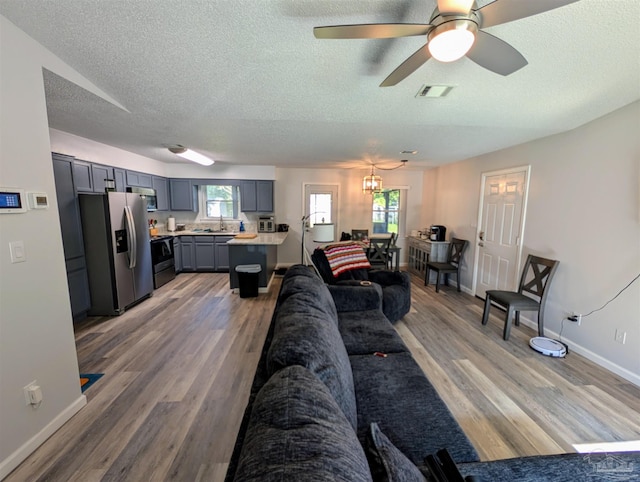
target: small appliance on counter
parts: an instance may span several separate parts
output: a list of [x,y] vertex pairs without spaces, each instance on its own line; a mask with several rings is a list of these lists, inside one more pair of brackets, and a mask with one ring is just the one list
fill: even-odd
[[289,228],[289,225],[287,224],[278,224],[277,227],[277,232],[288,232]]
[[445,241],[446,231],[446,227],[442,225],[431,225],[430,230],[430,234],[429,239],[432,241]]
[[276,231],[274,217],[272,216],[268,216],[266,217],[260,217],[258,221],[258,233],[271,233]]

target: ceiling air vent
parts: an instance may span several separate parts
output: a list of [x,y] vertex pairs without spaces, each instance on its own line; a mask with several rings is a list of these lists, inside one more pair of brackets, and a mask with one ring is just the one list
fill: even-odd
[[416,94],[415,98],[426,98],[443,97],[447,95],[453,88],[453,86],[441,85],[423,85]]

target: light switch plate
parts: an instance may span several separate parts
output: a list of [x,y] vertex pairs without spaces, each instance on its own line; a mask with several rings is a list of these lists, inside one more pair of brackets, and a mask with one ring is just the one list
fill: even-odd
[[26,255],[23,241],[13,241],[9,243],[10,248],[11,262],[15,263],[26,262]]

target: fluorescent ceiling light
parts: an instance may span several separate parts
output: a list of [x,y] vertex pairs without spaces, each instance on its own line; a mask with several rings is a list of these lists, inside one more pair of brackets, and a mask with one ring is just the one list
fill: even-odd
[[206,166],[212,165],[215,161],[201,154],[190,149],[186,148],[182,146],[177,146],[167,148],[173,153],[179,156],[196,163]]

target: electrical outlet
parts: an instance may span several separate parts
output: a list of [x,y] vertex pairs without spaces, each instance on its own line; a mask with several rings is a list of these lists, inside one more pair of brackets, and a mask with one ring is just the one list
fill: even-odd
[[581,325],[582,315],[583,314],[578,314],[574,312],[572,312],[570,316],[566,317],[569,321],[576,322],[579,327]]
[[26,405],[30,405],[37,406],[42,402],[43,397],[41,388],[37,384],[35,380],[23,388],[25,399]]
[[619,329],[616,329],[615,332],[615,338],[614,338],[617,343],[624,344],[626,343],[626,331],[623,331]]

